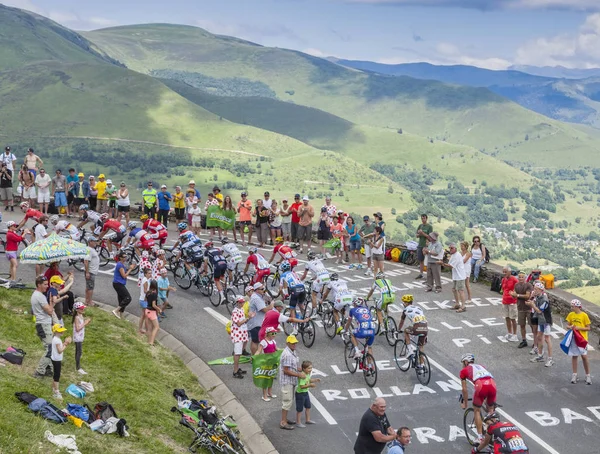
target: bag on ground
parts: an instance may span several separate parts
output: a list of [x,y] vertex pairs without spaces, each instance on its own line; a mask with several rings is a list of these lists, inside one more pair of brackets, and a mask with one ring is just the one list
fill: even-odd
[[492,279],[490,290],[496,292],[500,293],[502,288],[501,282],[502,280],[503,279],[499,276],[494,276]]
[[57,423],[62,424],[67,422],[68,420],[65,414],[59,409],[51,403],[48,403],[39,410],[38,414],[45,419]]
[[77,404],[68,404],[66,409],[69,414],[86,422],[90,422],[90,414],[89,410],[85,407],[81,405]]
[[109,418],[113,417],[117,418],[117,415],[112,405],[106,402],[101,402],[95,405],[94,412],[94,416],[96,420],[100,419],[106,422]]
[[18,349],[11,346],[7,348],[6,352],[2,353],[2,358],[11,363],[17,365],[22,365],[24,358],[26,354],[22,349]]
[[30,405],[29,404],[38,398],[35,396],[29,393],[25,392],[16,392],[15,395],[20,402]]
[[46,400],[42,398],[37,398],[31,402],[28,406],[28,409],[34,412],[34,413],[38,413],[41,409],[41,408],[47,404]]
[[85,397],[86,393],[83,389],[74,384],[70,384],[66,389],[66,392],[72,396],[81,399]]

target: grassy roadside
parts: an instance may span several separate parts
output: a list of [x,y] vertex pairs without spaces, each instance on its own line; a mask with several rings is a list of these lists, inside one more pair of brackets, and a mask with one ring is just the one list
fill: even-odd
[[[65,352],[61,379],[62,403],[51,399],[51,377],[40,380],[33,378],[32,374],[42,353],[42,346],[36,335],[30,312],[30,291],[0,289],[0,346],[2,350],[11,345],[24,349],[27,353],[22,367],[9,365],[0,368],[0,427],[0,453],[53,453],[54,447],[44,438],[44,431],[49,430],[54,434],[75,434],[80,452],[87,454],[114,452],[125,453],[170,453],[187,452],[192,433],[178,424],[178,418],[169,411],[175,402],[172,394],[173,388],[184,388],[190,396],[200,398],[205,395],[194,376],[174,354],[159,346],[152,348],[146,345],[139,336],[131,323],[117,320],[100,309],[88,308],[85,313],[94,320],[87,328],[83,349],[82,365],[88,373],[83,379],[94,384],[95,392],[87,395],[84,401],[93,408],[97,402],[106,401],[112,404],[120,418],[126,419],[130,429],[130,438],[120,438],[116,434],[106,435],[97,434],[85,427],[77,428],[71,423],[60,425],[50,423],[33,414],[15,398],[14,392],[26,391],[64,408],[67,403],[82,403],[64,392],[65,387],[82,379],[75,371],[73,344]],[[68,334],[72,335],[70,316],[66,323]]]

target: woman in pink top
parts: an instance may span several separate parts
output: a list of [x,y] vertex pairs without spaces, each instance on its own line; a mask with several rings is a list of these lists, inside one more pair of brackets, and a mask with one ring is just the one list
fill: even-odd
[[[277,351],[277,347],[275,337],[278,331],[277,329],[269,326],[266,330],[266,338],[260,341],[258,349],[255,354],[256,355],[264,353],[265,354],[272,354]],[[262,401],[269,402],[273,398],[278,397],[272,394],[272,386],[267,388],[263,388],[263,394]]]

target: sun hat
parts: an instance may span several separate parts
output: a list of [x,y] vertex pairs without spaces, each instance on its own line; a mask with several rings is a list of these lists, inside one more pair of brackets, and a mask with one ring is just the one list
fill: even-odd
[[309,201],[309,197],[306,195],[304,196],[303,196],[302,200],[305,201]]
[[76,310],[81,309],[85,309],[86,307],[84,303],[80,302],[76,302],[75,304],[74,302],[73,309]]
[[276,328],[272,327],[268,327],[266,328],[266,332],[267,334],[272,333],[276,333],[279,331]]
[[56,275],[54,276],[52,276],[50,280],[50,284],[57,284],[62,285],[64,284],[64,280],[61,279],[60,276]]
[[578,299],[574,299],[570,302],[571,306],[578,307],[582,307],[582,303]]
[[54,324],[52,327],[52,332],[57,333],[59,333],[67,331],[66,328],[65,328],[59,324]]
[[249,285],[245,287],[245,293],[246,293],[250,292],[254,290],[254,287],[250,285]]
[[539,282],[535,282],[534,287],[540,289],[542,289],[542,291],[545,287],[544,283],[537,281]]
[[277,301],[274,303],[274,307],[284,307],[284,305],[282,301]]
[[78,173],[78,177],[84,177],[85,176],[84,173],[80,172]]
[[286,343],[294,344],[299,342],[295,335],[289,335],[286,339]]

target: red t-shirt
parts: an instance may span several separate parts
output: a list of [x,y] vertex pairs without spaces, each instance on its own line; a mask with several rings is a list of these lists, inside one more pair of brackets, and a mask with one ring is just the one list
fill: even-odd
[[297,213],[297,211],[302,204],[302,202],[296,202],[292,204],[290,208],[291,209],[295,210],[296,211],[291,211],[291,218],[293,223],[299,223],[300,221],[300,219]]
[[259,340],[263,340],[265,337],[267,327],[271,327],[279,330],[279,318],[281,314],[276,308],[271,310],[267,311],[263,320],[261,327],[259,331]]
[[502,298],[502,304],[508,305],[517,303],[517,299],[511,296],[509,292],[513,291],[518,281],[517,277],[511,275],[511,276],[507,278],[503,278],[501,285],[503,293]]
[[37,210],[31,208],[27,210],[25,214],[25,219],[31,219],[31,218],[37,221],[39,221],[39,219],[42,215],[43,217],[43,213]]
[[18,250],[18,246],[21,241],[23,241],[23,237],[9,230],[6,234],[6,248],[5,246],[6,251],[11,252],[15,252]]

